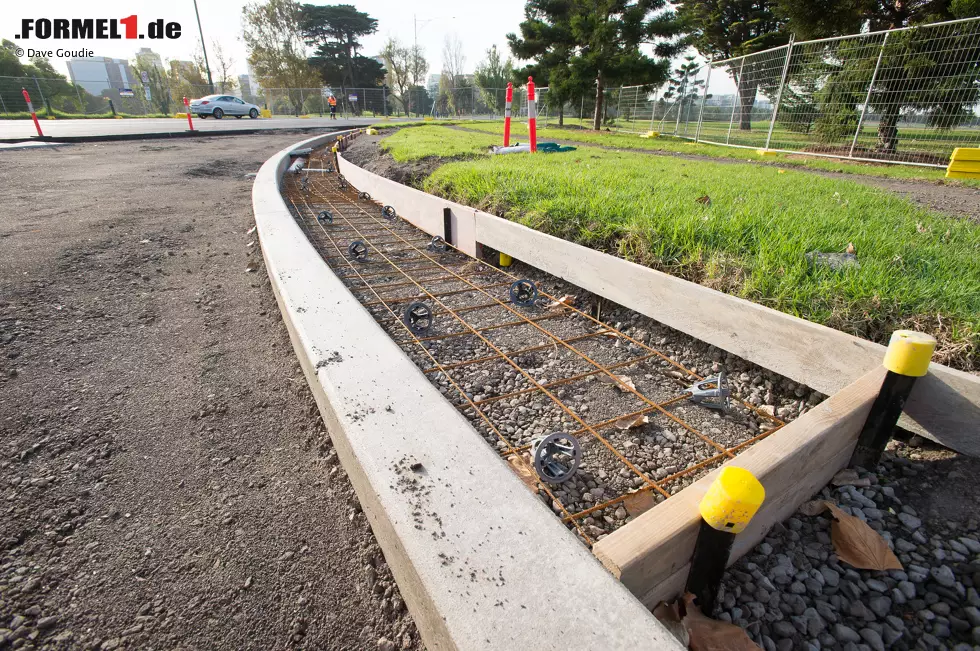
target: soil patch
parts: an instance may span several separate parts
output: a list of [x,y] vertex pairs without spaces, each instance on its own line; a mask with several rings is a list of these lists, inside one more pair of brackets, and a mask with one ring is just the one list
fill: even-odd
[[[185,140],[135,147],[130,143],[80,144],[69,149],[16,151],[0,153],[0,185],[6,189],[4,235],[0,242],[0,593],[0,648],[143,649],[419,649],[422,644],[326,431],[282,323],[252,228],[251,180],[244,177],[270,155],[298,140],[296,135],[273,134]],[[203,162],[206,172],[188,174],[188,162]]]

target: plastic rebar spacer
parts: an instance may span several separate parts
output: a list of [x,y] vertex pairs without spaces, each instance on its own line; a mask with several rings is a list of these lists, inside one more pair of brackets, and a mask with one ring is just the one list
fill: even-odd
[[899,330],[892,333],[882,365],[888,370],[899,375],[910,377],[921,377],[927,374],[932,355],[937,343],[935,338],[927,334],[909,330]]
[[755,476],[749,471],[738,467],[728,466],[723,468],[702,499],[699,506],[700,513],[705,523],[717,530],[737,534],[745,529],[765,499],[765,489]]

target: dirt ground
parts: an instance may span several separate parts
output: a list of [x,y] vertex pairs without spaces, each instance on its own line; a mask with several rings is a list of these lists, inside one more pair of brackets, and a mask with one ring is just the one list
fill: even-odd
[[145,649],[416,649],[422,645],[329,440],[293,353],[265,274],[252,227],[249,177],[270,154],[306,136],[281,132],[274,135],[76,145],[52,150],[0,152],[0,359],[0,648]]

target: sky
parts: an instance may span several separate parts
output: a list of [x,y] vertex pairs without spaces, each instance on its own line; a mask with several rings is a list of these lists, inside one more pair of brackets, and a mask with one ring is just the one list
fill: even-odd
[[[190,59],[200,43],[192,0],[37,0],[30,2],[2,0],[3,9],[0,13],[0,37],[14,41],[19,47],[55,51],[60,48],[73,51],[85,48],[92,50],[94,55],[132,60],[138,48],[149,47],[164,59]],[[312,4],[353,4],[379,21],[379,32],[363,39],[364,55],[377,55],[387,37],[392,36],[407,44],[414,42],[416,19],[418,43],[424,48],[432,73],[441,70],[442,49],[445,38],[453,34],[461,40],[466,58],[466,71],[470,73],[492,45],[507,53],[505,33],[516,31],[523,17],[524,0],[496,0],[491,3],[464,2],[448,0],[334,0],[330,2],[312,0]],[[23,18],[123,18],[134,14],[138,16],[138,28],[142,32],[149,21],[160,18],[181,23],[181,36],[172,40],[96,40],[16,39]],[[241,36],[241,13],[245,2],[230,0],[197,0],[205,39],[210,50],[212,41],[218,42],[226,55],[234,60],[233,69],[236,75],[246,73],[246,51]],[[53,54],[50,59],[57,69],[67,74],[65,59]]]

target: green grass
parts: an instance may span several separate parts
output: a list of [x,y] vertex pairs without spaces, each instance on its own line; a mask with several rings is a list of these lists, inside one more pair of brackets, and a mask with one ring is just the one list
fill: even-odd
[[[44,112],[38,112],[37,116],[39,120],[47,120],[49,115],[53,116],[57,119],[113,119],[114,117],[111,112],[92,114],[94,113],[68,113],[55,110],[50,113]],[[118,113],[119,117],[126,119],[151,118],[168,118],[173,116],[161,113],[144,114],[134,114]],[[31,120],[31,114],[27,112],[18,112],[14,113],[4,113],[0,114],[0,119],[11,120]]]
[[[767,166],[726,164],[584,148],[568,154],[484,156],[478,152],[483,142],[471,134],[438,125],[403,130],[383,141],[398,161],[420,156],[470,156],[439,167],[423,184],[427,191],[498,214],[556,236],[629,259],[799,316],[883,343],[894,328],[909,327],[933,332],[942,341],[937,359],[971,370],[980,366],[980,226],[923,209],[890,193],[849,181]],[[837,272],[809,267],[803,255],[808,251],[842,252],[850,241],[855,245],[861,269]],[[696,201],[710,196],[710,206]]]
[[[637,135],[620,132],[598,132],[575,128],[544,127],[537,130],[538,140],[556,140],[615,148],[695,155],[773,164],[787,168],[802,168],[889,178],[941,181],[955,185],[960,184],[980,187],[980,181],[943,181],[945,170],[913,166],[850,162],[820,157],[778,154],[763,159],[751,150],[714,145],[665,136],[649,139],[641,138]],[[464,128],[502,135],[503,125],[499,122],[466,122],[459,125]],[[526,142],[528,133],[526,122],[512,122],[512,137]]]
[[487,134],[475,133],[449,128],[445,126],[421,125],[415,128],[402,129],[380,141],[382,148],[389,152],[396,161],[404,162],[432,157],[449,158],[462,158],[487,155],[489,146],[499,143],[499,138]]

